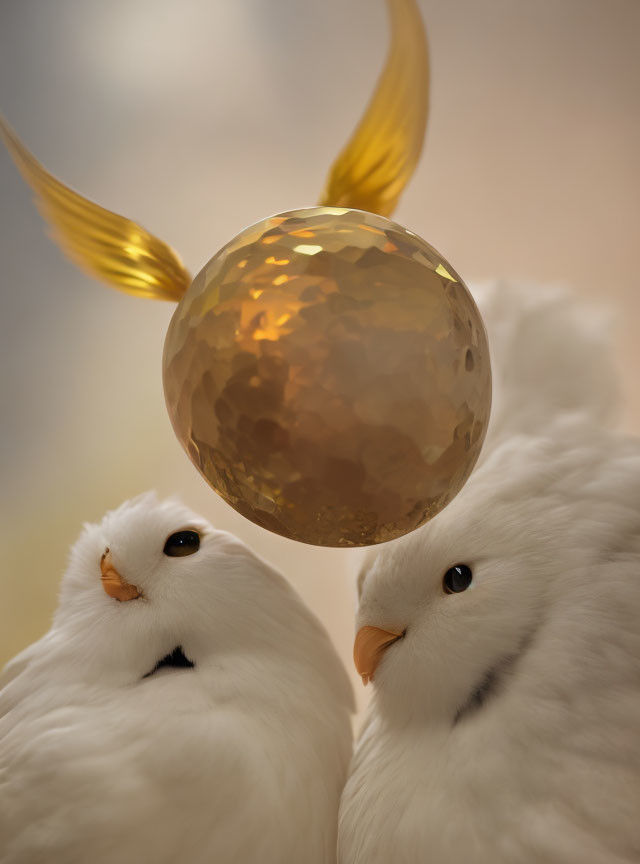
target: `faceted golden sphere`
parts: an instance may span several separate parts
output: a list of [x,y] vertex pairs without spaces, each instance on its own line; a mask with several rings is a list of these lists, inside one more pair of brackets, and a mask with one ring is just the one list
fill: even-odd
[[468,290],[450,265],[420,237],[385,218],[356,210],[318,207],[284,213],[248,227],[212,258],[195,279],[173,315],[166,339],[163,364],[166,401],[176,435],[205,479],[238,512],[271,531],[307,543],[328,546],[359,546],[387,541],[411,531],[438,513],[459,492],[478,458],[488,422],[491,394],[489,353],[483,323]]

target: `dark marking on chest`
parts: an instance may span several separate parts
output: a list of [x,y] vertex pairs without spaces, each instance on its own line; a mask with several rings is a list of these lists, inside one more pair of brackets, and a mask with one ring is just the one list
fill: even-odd
[[181,669],[194,668],[194,664],[184,653],[182,646],[178,646],[169,654],[168,654],[158,661],[152,670],[143,676],[144,679],[150,677],[162,669],[166,668]]
[[453,722],[453,726],[480,710],[499,690],[504,683],[504,678],[513,670],[517,663],[529,648],[537,630],[536,626],[522,641],[517,651],[501,660],[488,671],[474,689],[464,704],[457,710]]

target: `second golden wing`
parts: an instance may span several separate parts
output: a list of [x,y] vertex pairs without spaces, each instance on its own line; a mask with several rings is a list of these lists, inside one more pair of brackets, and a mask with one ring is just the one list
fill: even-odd
[[392,31],[391,44],[386,64],[371,100],[353,135],[332,166],[320,203],[324,205],[350,207],[389,216],[395,208],[401,193],[411,176],[419,159],[424,139],[428,109],[429,79],[429,65],[427,41],[419,9],[415,0],[388,0]]
[[52,229],[55,240],[67,255],[85,272],[115,288],[136,296],[179,302],[192,280],[177,253],[162,241],[131,220],[103,208],[73,191],[47,172],[22,143],[14,132],[0,117],[0,134],[23,177],[35,192],[39,209]]

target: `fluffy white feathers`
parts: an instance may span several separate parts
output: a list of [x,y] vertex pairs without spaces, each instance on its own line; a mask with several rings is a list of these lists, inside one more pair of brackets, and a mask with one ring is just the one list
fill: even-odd
[[[427,526],[371,555],[361,575],[357,627],[374,626],[406,635],[386,650],[375,674],[373,702],[357,749],[341,807],[339,847],[340,864],[411,864],[427,860],[436,864],[519,862],[637,862],[640,858],[640,632],[640,444],[602,429],[611,406],[608,362],[600,339],[584,328],[582,316],[562,299],[560,329],[548,296],[530,304],[514,286],[502,286],[508,314],[496,339],[489,307],[483,306],[492,347],[495,341],[496,411],[485,457],[457,498]],[[467,591],[448,595],[443,589],[444,572],[460,562],[472,567],[473,581]],[[546,353],[544,336],[554,334]]]
[[563,286],[538,285],[534,283],[498,281],[475,286],[473,293],[487,326],[490,348],[494,386],[491,422],[482,457],[486,456],[497,443],[516,433],[545,433],[551,423],[561,416],[577,415],[599,426],[612,426],[617,419],[619,391],[617,376],[610,350],[611,321],[609,312],[600,306],[579,303]]
[[[351,747],[351,694],[346,675],[324,630],[282,577],[233,536],[215,530],[181,505],[145,495],[108,514],[100,525],[88,525],[73,549],[51,631],[9,664],[0,696],[0,859],[3,864],[137,862],[318,862],[335,861],[336,812]],[[142,598],[121,603],[106,594],[101,585],[100,560],[107,547],[121,576],[140,590]],[[170,558],[162,552],[168,535],[187,528],[198,531],[201,539],[197,554]],[[179,648],[194,668],[155,668],[159,661]]]

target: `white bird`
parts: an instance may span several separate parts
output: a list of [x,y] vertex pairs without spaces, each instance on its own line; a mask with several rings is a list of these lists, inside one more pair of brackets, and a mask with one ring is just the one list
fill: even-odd
[[[342,797],[339,831],[339,864],[579,864],[629,864],[640,861],[640,443],[605,428],[608,379],[602,372],[602,340],[591,337],[569,304],[563,312],[570,371],[582,396],[582,410],[563,367],[560,338],[545,352],[545,300],[531,308],[515,303],[511,332],[531,332],[530,340],[501,339],[493,361],[499,397],[487,454],[464,488],[448,507],[421,529],[370,554],[360,574],[355,661],[365,681],[373,679],[373,697]],[[521,389],[513,376],[505,386],[505,372],[527,369]],[[571,412],[562,414],[563,389]],[[493,318],[486,318],[491,341]],[[538,316],[537,341],[532,316]],[[517,356],[524,345],[529,355]]]
[[491,420],[481,459],[485,458],[497,443],[516,433],[543,434],[556,417],[577,414],[600,427],[613,427],[618,418],[619,392],[617,369],[611,355],[612,314],[608,308],[580,301],[561,285],[546,285],[502,280],[474,286],[473,295],[480,309],[488,331],[494,386]]
[[215,529],[181,505],[146,494],[107,514],[100,525],[87,525],[73,549],[50,632],[8,664],[0,696],[0,861],[4,864],[161,864],[228,864],[334,863],[339,798],[351,751],[351,689],[343,667],[322,626],[283,578],[235,537]]

